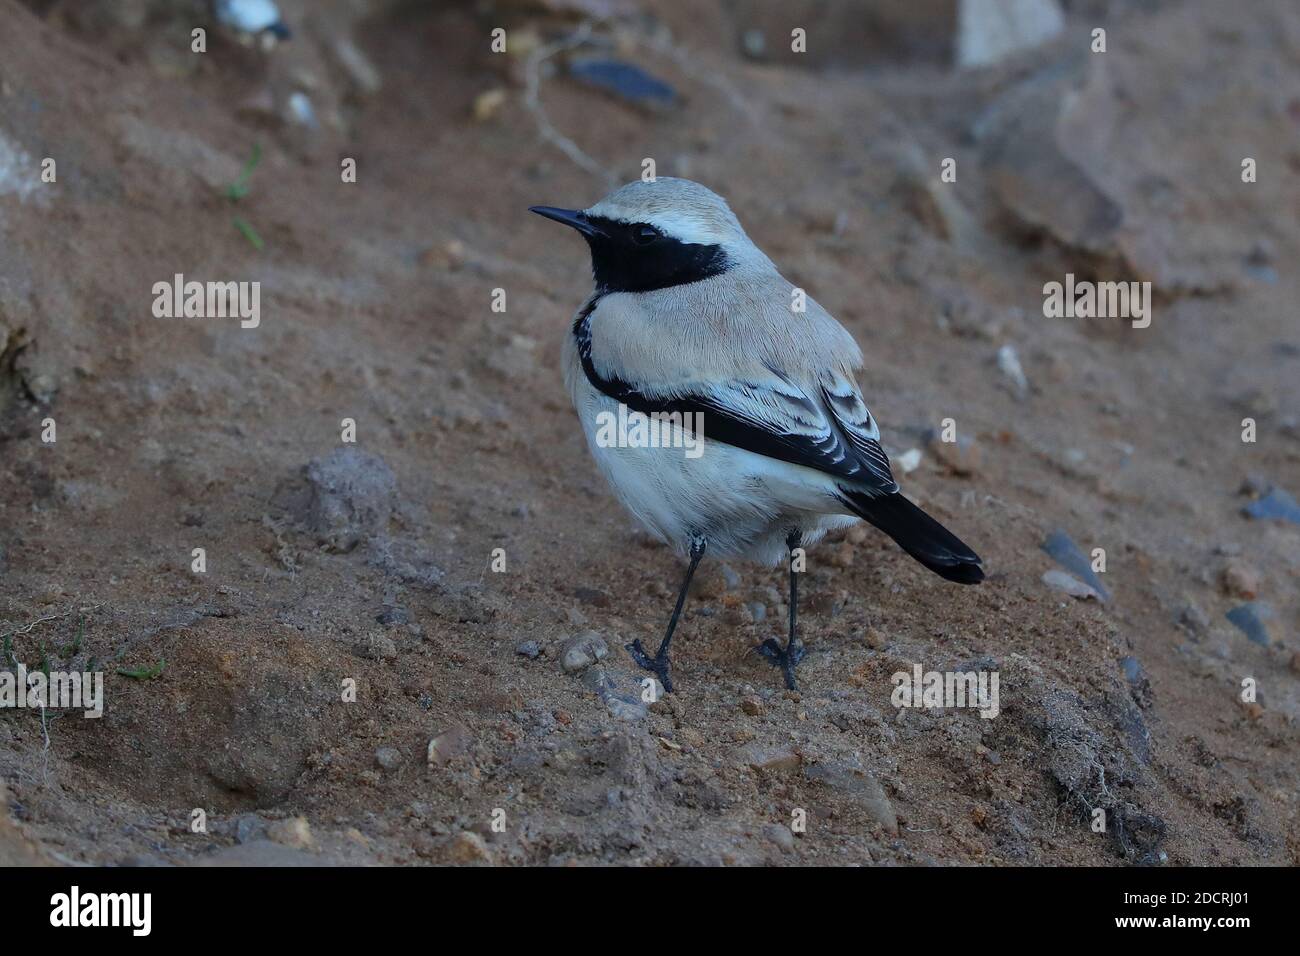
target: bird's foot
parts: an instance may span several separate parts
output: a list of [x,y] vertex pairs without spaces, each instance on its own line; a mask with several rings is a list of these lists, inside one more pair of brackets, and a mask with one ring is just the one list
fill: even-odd
[[784,648],[774,639],[770,638],[754,650],[775,666],[779,666],[782,670],[786,686],[790,691],[797,691],[797,685],[795,679],[795,670],[805,654],[804,645],[792,639]]
[[654,657],[650,657],[645,652],[638,638],[625,646],[635,661],[641,668],[651,671],[658,677],[666,692],[673,692],[673,686],[670,675],[670,660],[665,649]]

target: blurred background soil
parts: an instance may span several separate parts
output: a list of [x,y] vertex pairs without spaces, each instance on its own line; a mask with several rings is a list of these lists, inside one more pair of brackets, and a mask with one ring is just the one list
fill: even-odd
[[[293,39],[266,53],[216,30],[203,2],[0,2],[0,624],[6,664],[107,671],[105,716],[0,710],[0,863],[1300,864],[1300,592],[1300,324],[1300,7],[1277,2],[1070,0],[1060,22],[1006,50],[1009,29],[970,21],[950,2],[673,3],[666,0],[521,0],[495,3],[281,2]],[[892,454],[914,465],[902,486],[982,554],[990,577],[979,589],[947,586],[874,532],[854,532],[811,551],[802,622],[808,652],[796,696],[751,649],[783,629],[784,573],[708,561],[675,643],[677,694],[646,706],[623,643],[660,637],[681,567],[617,506],[588,457],[560,378],[558,346],[591,282],[583,244],[526,212],[528,204],[584,206],[640,173],[643,159],[723,192],[757,244],[852,331],[868,356],[861,383]],[[913,667],[999,671],[1001,714],[893,708],[890,676]],[[1043,316],[1043,285],[1066,277],[1153,283],[1153,323]],[[153,317],[153,283],[185,279],[261,282],[261,322]],[[1105,549],[1106,569],[1092,579],[1057,551]],[[193,27],[207,27],[207,53],[190,52]],[[806,30],[807,53],[788,53],[793,28]],[[929,434],[954,418],[956,445]]]

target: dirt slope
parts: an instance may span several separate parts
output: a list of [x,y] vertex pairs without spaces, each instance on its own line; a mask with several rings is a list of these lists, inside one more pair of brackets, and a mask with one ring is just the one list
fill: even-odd
[[[582,243],[525,212],[528,204],[589,205],[609,184],[546,141],[528,104],[527,51],[575,29],[566,4],[515,4],[481,15],[464,6],[281,3],[298,35],[266,56],[213,37],[206,55],[189,53],[190,4],[124,4],[103,22],[0,0],[0,625],[17,660],[107,671],[104,717],[0,711],[1,861],[675,863],[1298,864],[1300,526],[1241,514],[1273,484],[1300,495],[1300,188],[1300,12],[1287,2],[1257,3],[1249,20],[1217,2],[1076,5],[1065,37],[995,69],[957,76],[924,55],[795,64],[743,57],[744,8],[694,14],[663,2],[593,34],[679,91],[668,109],[638,109],[542,65],[539,96],[551,124],[618,182],[640,175],[642,158],[723,191],[756,243],[855,334],[868,358],[861,384],[892,452],[923,451],[903,489],[979,549],[991,574],[979,589],[947,586],[872,532],[814,549],[805,582],[803,692],[792,696],[752,648],[782,630],[784,574],[708,564],[675,645],[678,692],[641,710],[626,642],[660,635],[681,568],[617,507],[587,455],[559,378],[558,346],[590,281]],[[1044,317],[1043,283],[1079,277],[1153,282],[1153,323]],[[1001,714],[894,708],[891,674],[922,668],[998,671]],[[173,277],[261,282],[261,322],[153,317],[153,286]],[[1054,530],[1106,555],[1107,604],[1074,599],[1041,580],[1056,564],[1039,546]],[[598,670],[564,673],[561,646],[593,630],[609,649]],[[1252,595],[1273,609],[1265,646],[1224,619]],[[972,444],[955,454],[925,439],[947,417]],[[310,96],[316,128],[284,119],[292,92]],[[1010,344],[1029,384],[1022,396],[995,359]],[[1090,10],[1104,12],[1110,51],[1089,54]],[[225,196],[257,145],[261,154],[240,200]],[[832,3],[809,43],[853,11]],[[506,27],[515,52],[488,51],[494,26]],[[41,158],[57,159],[57,182],[39,183]],[[937,181],[942,158],[956,159],[957,183]],[[1245,156],[1258,161],[1258,182],[1240,181]],[[357,182],[341,182],[342,159],[356,159]],[[1243,678],[1259,686],[1255,704],[1239,700]],[[341,442],[342,419],[356,421],[356,445]]]

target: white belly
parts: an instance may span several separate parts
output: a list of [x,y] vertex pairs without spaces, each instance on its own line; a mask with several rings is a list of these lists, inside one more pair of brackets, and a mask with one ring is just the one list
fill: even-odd
[[[719,442],[696,439],[694,435],[663,421],[650,430],[633,428],[621,429],[617,423],[629,421],[626,409],[621,420],[618,403],[592,387],[580,370],[569,378],[570,390],[592,454],[622,504],[648,529],[684,555],[694,535],[704,535],[709,555],[738,555],[770,565],[786,560],[786,540],[792,530],[799,529],[804,547],[813,544],[829,530],[857,523],[834,495],[834,481],[820,472],[771,459]],[[658,438],[654,447],[642,443]]]

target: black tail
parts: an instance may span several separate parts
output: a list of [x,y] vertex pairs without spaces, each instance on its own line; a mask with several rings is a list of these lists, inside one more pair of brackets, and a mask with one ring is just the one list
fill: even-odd
[[845,500],[854,512],[888,535],[906,552],[933,572],[950,581],[966,584],[978,584],[984,577],[979,556],[937,521],[899,493],[872,497],[863,493],[841,488]]

